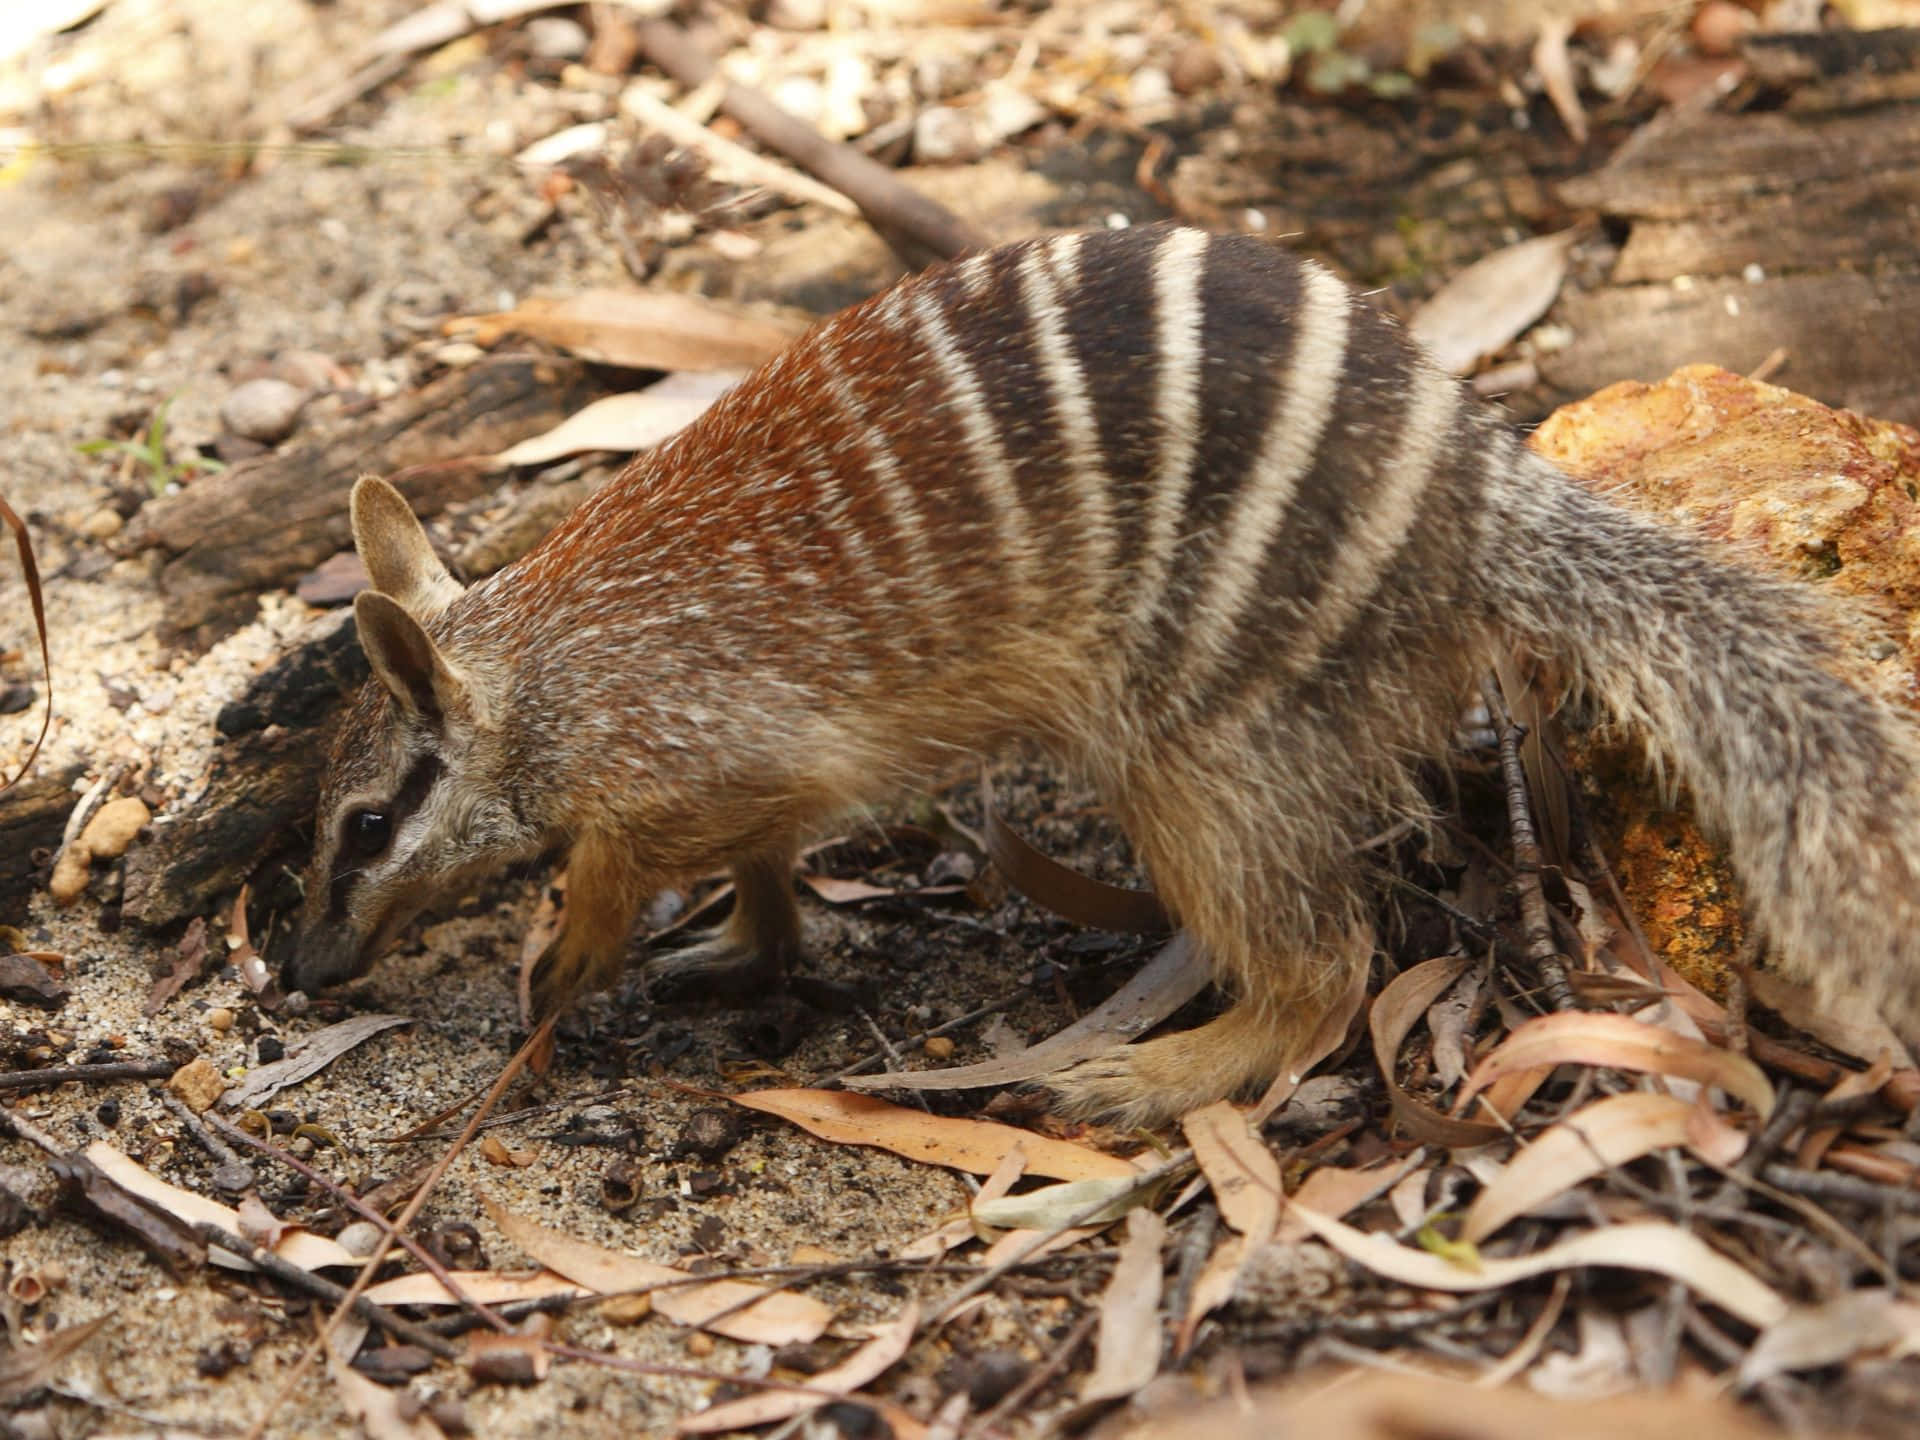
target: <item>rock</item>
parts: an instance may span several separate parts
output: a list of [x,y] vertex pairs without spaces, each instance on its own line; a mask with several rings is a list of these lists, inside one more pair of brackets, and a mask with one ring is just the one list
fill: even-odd
[[108,506],[92,512],[78,525],[79,532],[88,539],[105,540],[119,533],[125,522],[118,510]]
[[336,1238],[338,1243],[349,1252],[358,1257],[366,1257],[372,1255],[381,1242],[383,1231],[372,1222],[363,1220],[351,1223],[341,1230]]
[[577,60],[586,54],[591,39],[585,28],[575,21],[560,16],[540,16],[529,21],[525,32],[531,53],[537,58],[549,60]]
[[1225,72],[1217,52],[1213,46],[1202,40],[1195,39],[1186,44],[1174,58],[1169,71],[1169,78],[1174,90],[1181,95],[1191,95],[1207,89],[1220,82]]
[[216,1067],[203,1057],[197,1057],[174,1072],[166,1082],[166,1088],[181,1099],[196,1114],[202,1113],[215,1103],[226,1087],[226,1082]]
[[283,380],[271,378],[260,378],[245,382],[230,392],[221,408],[221,417],[226,427],[238,436],[266,444],[275,444],[291,433],[308,398],[308,392]]
[[916,163],[932,164],[975,159],[980,152],[971,118],[965,113],[950,106],[934,105],[923,110],[915,121],[913,133],[913,153]]
[[89,851],[90,858],[97,859],[117,858],[124,853],[139,831],[151,821],[151,813],[145,803],[135,795],[110,801],[103,805],[88,822],[78,842]]
[[31,956],[22,954],[0,955],[0,998],[17,1004],[30,1005],[57,1011],[64,1005],[68,996],[67,988],[42,964]]

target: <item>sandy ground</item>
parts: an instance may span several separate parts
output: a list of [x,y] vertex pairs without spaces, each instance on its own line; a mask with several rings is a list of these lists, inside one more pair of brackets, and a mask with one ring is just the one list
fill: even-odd
[[[414,384],[431,342],[417,318],[496,308],[526,294],[625,281],[615,249],[593,229],[564,224],[537,246],[521,243],[527,184],[501,157],[552,124],[479,53],[359,111],[344,137],[370,148],[351,164],[278,150],[239,176],[233,152],[178,143],[262,138],[290,94],[340,70],[339,57],[407,4],[209,4],[116,4],[102,23],[108,78],[86,80],[30,109],[35,137],[76,147],[17,160],[0,192],[0,330],[0,395],[6,396],[4,496],[30,520],[46,586],[58,711],[41,772],[81,765],[82,787],[117,769],[122,792],[156,794],[164,817],[193,804],[213,753],[213,715],[311,619],[307,607],[283,593],[264,597],[256,619],[205,654],[167,648],[155,635],[165,607],[149,556],[115,557],[109,533],[142,479],[75,447],[140,425],[165,401],[177,456],[211,439],[234,380],[285,351],[319,351],[374,397]],[[478,1210],[479,1193],[568,1233],[662,1260],[777,1263],[803,1243],[847,1257],[885,1255],[965,1204],[959,1179],[872,1151],[832,1148],[763,1122],[717,1160],[676,1153],[688,1116],[705,1102],[670,1085],[715,1085],[750,1057],[728,1014],[653,1012],[633,995],[599,999],[572,1023],[548,1078],[510,1103],[546,1106],[496,1134],[535,1163],[516,1169],[465,1156],[426,1212],[426,1227],[472,1221],[493,1263],[517,1259]],[[261,1416],[313,1326],[308,1303],[217,1272],[170,1278],[127,1241],[54,1216],[6,1241],[6,1267],[57,1281],[45,1302],[10,1317],[35,1334],[109,1314],[108,1328],[66,1367],[51,1413],[61,1434],[125,1433],[133,1418],[197,1433],[237,1433]],[[315,1163],[355,1183],[393,1176],[438,1154],[438,1142],[383,1143],[487,1084],[517,1042],[510,976],[537,886],[526,878],[499,886],[411,937],[349,1001],[414,1017],[273,1103],[341,1139]],[[57,1015],[0,1002],[0,1030],[17,1050],[45,1030],[76,1060],[105,1044],[142,1058],[173,1041],[235,1075],[254,1063],[261,1036],[296,1038],[316,1022],[262,1015],[230,969],[145,1017],[141,1004],[175,937],[103,931],[95,897],[59,911],[41,895],[21,922],[35,946],[64,954],[72,998]],[[1007,992],[1072,935],[1015,904],[997,913],[904,909],[848,919],[813,905],[808,918],[823,972],[875,982],[880,1022],[897,1035]],[[474,1434],[617,1436],[661,1428],[706,1388],[567,1365],[532,1388],[476,1387],[444,1365],[415,1389],[460,1397]],[[178,1184],[211,1191],[213,1162],[144,1084],[34,1093],[18,1111],[72,1146],[104,1138]],[[954,1355],[1009,1347],[1031,1361],[1062,1322],[1065,1300],[994,1301],[908,1361],[905,1383]],[[767,1362],[722,1339],[711,1354],[659,1321],[622,1329],[585,1313],[562,1323],[572,1344],[725,1370]],[[618,1216],[602,1207],[600,1181],[616,1152],[555,1143],[572,1115],[608,1106],[640,1135],[640,1202]],[[864,1021],[852,1015],[822,1021],[779,1066],[796,1084],[827,1074],[873,1048]],[[311,1374],[276,1415],[272,1435],[339,1433],[347,1423],[330,1382]],[[845,1330],[892,1314],[911,1281],[821,1288]],[[12,565],[0,567],[0,651],[34,651],[23,593]],[[0,764],[17,765],[39,721],[34,710],[0,718]],[[313,1214],[320,1201],[288,1193],[289,1175],[261,1167],[261,1192],[283,1215]],[[1045,1033],[1067,1018],[1048,992],[1011,1011],[1022,1032]],[[42,1174],[33,1148],[6,1141],[0,1161]],[[37,681],[37,661],[8,660],[0,682]],[[978,1027],[960,1036],[955,1060],[983,1057]]]

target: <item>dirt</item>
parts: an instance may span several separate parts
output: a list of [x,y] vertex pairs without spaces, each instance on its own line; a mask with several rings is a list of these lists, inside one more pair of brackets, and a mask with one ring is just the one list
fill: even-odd
[[[160,554],[128,545],[125,524],[158,489],[195,483],[200,460],[246,453],[222,433],[221,406],[248,379],[293,373],[316,387],[293,433],[320,435],[481,357],[442,333],[445,318],[634,280],[825,311],[870,292],[902,267],[860,218],[754,200],[717,227],[623,209],[589,184],[557,188],[512,157],[566,127],[612,119],[625,83],[539,52],[524,20],[430,49],[357,100],[338,92],[373,35],[420,8],[410,0],[114,0],[81,31],[0,61],[0,330],[7,458],[0,494],[28,520],[45,582],[56,718],[35,774],[72,777],[74,796],[139,795],[155,812],[144,846],[198,805],[218,749],[217,714],[325,615],[287,591],[272,591],[215,643],[171,638]],[[523,1260],[485,1215],[482,1196],[570,1236],[679,1266],[742,1269],[823,1253],[877,1268],[807,1288],[836,1312],[819,1364],[916,1295],[937,1300],[955,1280],[891,1262],[908,1242],[965,1211],[970,1185],[950,1173],[741,1113],[737,1141],[710,1151],[687,1144],[729,1088],[819,1082],[919,1031],[974,1012],[944,1063],[963,1064],[1053,1033],[1136,970],[1149,944],[1075,928],[984,882],[966,893],[831,906],[803,896],[810,1003],[730,1010],[646,996],[634,978],[569,1015],[545,1073],[508,1093],[494,1151],[463,1154],[420,1217],[420,1232],[479,1240],[462,1264],[511,1269]],[[1358,98],[1282,104],[1270,76],[1220,97],[1167,98],[1161,118],[1177,155],[1122,114],[1128,73],[1177,72],[1182,34],[1133,0],[1085,0],[981,26],[935,23],[874,43],[957,104],[1026,37],[1083,24],[1085,72],[1062,73],[1051,118],[1023,147],[915,173],[915,181],[997,239],[1062,226],[1187,217],[1289,235],[1396,303],[1431,291],[1441,272],[1568,216],[1551,182],[1591,166],[1638,118],[1637,99],[1606,107],[1587,147],[1566,144],[1541,99],[1472,75],[1414,116]],[[70,909],[40,892],[0,923],[56,963],[70,996],[55,1012],[0,999],[0,1071],[93,1058],[197,1058],[231,1081],[329,1020],[376,1011],[409,1017],[266,1105],[281,1139],[358,1193],[443,1154],[445,1134],[400,1139],[443,1112],[465,1113],[524,1037],[513,981],[548,878],[537,868],[505,877],[411,930],[370,976],[300,1014],[266,1008],[223,955],[229,900],[201,914],[216,963],[148,1015],[156,979],[175,967],[185,928],[120,924],[121,863],[105,859]],[[0,1315],[12,1343],[107,1319],[16,1419],[18,1433],[339,1434],[352,1427],[339,1387],[317,1367],[277,1400],[325,1307],[276,1283],[213,1268],[171,1275],[117,1229],[92,1229],[52,1206],[44,1155],[0,1139],[0,1185],[25,1191],[37,1214],[6,1242]],[[1096,1247],[993,1292],[929,1336],[876,1388],[923,1413],[985,1369],[1024,1374],[1056,1353],[1106,1281],[1110,1249]],[[505,1437],[658,1433],[714,1395],[713,1381],[562,1363],[535,1385],[480,1383],[445,1363],[404,1385],[415,1402],[450,1401],[471,1433]],[[0,1095],[0,1102],[71,1149],[104,1140],[179,1187],[216,1195],[221,1164],[154,1085],[121,1082]],[[945,883],[981,819],[978,780],[963,770],[934,799],[870,818],[822,870],[906,888]],[[1141,880],[1098,807],[1043,766],[1013,755],[994,768],[1002,807],[1045,849],[1106,880]],[[576,1307],[555,1332],[570,1345],[709,1374],[768,1373],[769,1349]],[[0,773],[25,762],[45,692],[24,587],[0,563],[0,695],[32,690],[34,706],[0,715]],[[1276,1332],[1162,1378],[1161,1405],[1292,1367],[1300,1337]],[[778,90],[781,53],[835,38],[757,23],[803,1],[702,12]],[[254,938],[277,959],[303,836],[289,832],[261,859]],[[287,1170],[248,1156],[271,1210],[332,1234],[349,1217]],[[505,475],[485,497],[433,522],[441,539],[466,539],[542,481]],[[1506,1305],[1470,1338],[1506,1354],[1531,1321]],[[1350,1272],[1349,1320],[1408,1295]],[[1179,1284],[1193,1281],[1211,1232],[1198,1225],[1175,1241]],[[1528,41],[1542,6],[1472,7]],[[168,471],[130,457],[164,408]],[[1342,1153],[1361,1165],[1393,1153],[1377,1126]],[[1347,1083],[1344,1102],[1385,1113],[1374,1079]],[[1055,1383],[1025,1429],[1059,1416],[1072,1386]],[[1286,1133],[1319,1160],[1330,1121]],[[937,1113],[976,1114],[978,1096],[931,1095]],[[291,120],[335,94],[315,139]],[[1507,401],[1522,418],[1545,412],[1542,390]],[[1500,813],[1499,796],[1469,779],[1469,804]],[[1022,1122],[1115,1143],[1048,1120],[1034,1106]],[[1422,913],[1394,943],[1417,953]]]
[[[256,619],[204,653],[165,646],[153,555],[116,556],[106,519],[142,500],[150,475],[77,447],[141,432],[161,404],[176,458],[212,445],[223,400],[238,380],[294,350],[325,355],[374,400],[413,384],[429,368],[440,315],[509,308],[516,296],[630,282],[612,238],[592,224],[563,224],[543,243],[524,243],[529,185],[503,156],[559,123],[477,50],[427,63],[425,79],[356,109],[335,137],[365,152],[314,157],[293,145],[248,156],[215,138],[271,134],[267,115],[410,5],[286,3],[112,5],[84,53],[111,57],[115,83],[82,87],[35,112],[39,138],[90,143],[17,160],[0,197],[0,327],[24,341],[0,349],[0,391],[12,397],[3,497],[29,520],[45,585],[57,716],[37,773],[80,767],[79,791],[104,776],[172,811],[192,805],[216,745],[214,715],[311,620],[311,609],[283,593],[263,596]],[[969,1192],[953,1175],[876,1152],[829,1147],[755,1119],[736,1148],[713,1161],[675,1157],[688,1118],[737,1066],[772,1063],[796,1084],[834,1073],[874,1049],[859,1015],[808,1015],[799,1048],[764,1062],[743,1043],[753,1019],[721,1011],[652,1009],[631,990],[595,1001],[571,1023],[546,1078],[507,1104],[540,1108],[493,1134],[538,1161],[525,1169],[464,1157],[426,1210],[425,1227],[474,1222],[492,1263],[516,1262],[480,1212],[479,1193],[573,1235],[661,1260],[729,1265],[779,1263],[804,1244],[845,1257],[883,1256],[961,1210]],[[234,1433],[261,1418],[315,1324],[312,1304],[216,1271],[170,1278],[127,1241],[60,1217],[7,1240],[7,1272],[54,1283],[30,1317],[35,1332],[111,1316],[107,1329],[65,1366],[54,1420],[64,1435],[125,1428],[126,1417],[200,1433]],[[415,933],[346,1003],[413,1016],[271,1104],[339,1141],[314,1152],[321,1170],[357,1184],[405,1172],[440,1153],[445,1141],[390,1141],[490,1082],[519,1039],[511,976],[540,881],[523,875]],[[115,876],[102,866],[91,894],[66,911],[37,896],[27,914],[0,916],[63,961],[71,998],[56,1015],[0,1001],[0,1031],[15,1056],[41,1035],[65,1056],[162,1054],[169,1042],[235,1076],[256,1062],[262,1037],[295,1039],[315,1022],[263,1014],[230,966],[146,1017],[142,1005],[178,936],[107,930]],[[1072,935],[1011,903],[986,913],[909,904],[839,914],[811,904],[807,921],[821,973],[865,982],[890,1033],[924,1029],[1004,992],[1017,1029],[1045,1034],[1064,1018],[1052,991],[1019,983]],[[461,1393],[473,1433],[619,1435],[663,1428],[711,1388],[565,1364],[532,1388],[425,1383]],[[211,1192],[214,1163],[149,1086],[117,1085],[41,1092],[13,1103],[67,1146],[105,1139],[177,1184]],[[659,1322],[621,1329],[584,1314],[565,1323],[571,1343],[724,1372],[766,1364],[729,1340],[696,1357],[685,1333]],[[922,1369],[944,1354],[1009,1347],[1033,1357],[1065,1301],[994,1302],[912,1362]],[[11,564],[0,575],[0,683],[41,684],[24,590]],[[337,1433],[348,1426],[333,1385],[316,1369],[276,1412],[270,1435]],[[842,1334],[892,1314],[910,1278],[821,1286]],[[640,1135],[638,1156],[561,1143],[570,1115],[609,1105]],[[283,1216],[323,1221],[324,1202],[261,1163],[261,1192]],[[616,1158],[638,1164],[640,1200],[620,1215],[602,1206],[602,1177]],[[16,769],[39,725],[37,708],[0,718],[0,768]],[[956,1060],[981,1058],[980,1025],[959,1034]],[[32,1148],[6,1142],[7,1163],[36,1166]]]

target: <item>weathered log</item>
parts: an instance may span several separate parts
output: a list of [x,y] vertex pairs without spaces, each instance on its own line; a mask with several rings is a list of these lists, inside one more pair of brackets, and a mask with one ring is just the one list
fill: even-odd
[[1564,350],[1541,361],[1542,374],[1560,390],[1583,395],[1617,380],[1658,380],[1683,365],[1707,359],[1729,370],[1752,373],[1777,349],[1785,348],[1787,365],[1776,381],[1825,403],[1908,424],[1920,424],[1920,397],[1911,378],[1920,371],[1920,272],[1881,276],[1835,272],[1784,276],[1753,285],[1737,279],[1698,282],[1683,291],[1666,285],[1613,287],[1591,294],[1568,294],[1554,313],[1580,337]]
[[143,507],[128,530],[124,551],[159,547],[170,554],[160,579],[168,601],[168,638],[204,644],[248,617],[255,593],[286,584],[350,543],[347,503],[353,479],[368,470],[389,475],[423,516],[483,491],[493,474],[480,459],[556,423],[603,391],[576,362],[545,357],[511,357],[461,369],[329,435],[227,470]]
[[[1892,103],[1855,111],[1808,106],[1789,112],[1728,115],[1683,111],[1647,125],[1600,171],[1563,183],[1563,199],[1630,222],[1629,234],[1606,287],[1566,293],[1552,316],[1573,332],[1573,344],[1539,362],[1543,377],[1564,395],[1580,395],[1621,379],[1656,381],[1684,364],[1705,361],[1749,373],[1782,353],[1781,382],[1821,401],[1904,423],[1920,423],[1920,398],[1910,379],[1920,368],[1920,231],[1910,219],[1920,197],[1920,103]],[[1810,97],[1835,82],[1824,78],[1793,93]]]
[[312,813],[326,755],[326,743],[343,700],[369,673],[348,611],[328,617],[313,634],[253,680],[240,698],[223,707],[215,723],[223,738],[214,755],[206,787],[187,804],[159,818],[149,841],[131,850],[126,861],[123,915],[146,928],[159,928],[210,909],[245,882],[267,858],[296,840],[297,829]]
[[28,900],[42,880],[47,855],[58,847],[67,819],[78,799],[72,787],[84,767],[75,764],[63,771],[27,779],[0,796],[0,924],[24,926]]

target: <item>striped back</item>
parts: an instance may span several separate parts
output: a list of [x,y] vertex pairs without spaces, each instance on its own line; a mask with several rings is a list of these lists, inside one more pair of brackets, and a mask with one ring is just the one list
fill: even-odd
[[561,586],[638,587],[621,604],[656,630],[687,609],[686,645],[739,649],[743,670],[775,662],[795,677],[811,652],[842,681],[891,680],[899,666],[981,651],[982,634],[1064,637],[1126,679],[1128,691],[1174,701],[1185,717],[1249,695],[1331,681],[1441,625],[1472,555],[1490,455],[1515,443],[1404,338],[1396,325],[1323,269],[1259,240],[1160,226],[1048,238],[1001,247],[915,277],[815,328],[675,441],[587,505],[528,563]]

